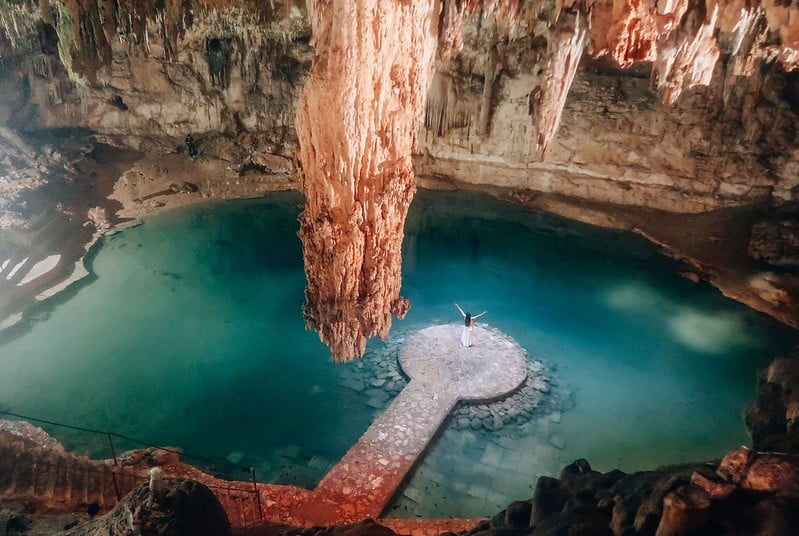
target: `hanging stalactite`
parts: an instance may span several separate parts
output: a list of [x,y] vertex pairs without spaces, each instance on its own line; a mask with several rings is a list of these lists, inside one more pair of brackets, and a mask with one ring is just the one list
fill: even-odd
[[[401,283],[401,249],[405,219],[415,189],[411,155],[417,139],[417,129],[425,114],[427,93],[440,35],[443,55],[461,43],[460,23],[468,2],[432,0],[371,0],[335,1],[309,0],[308,8],[316,57],[297,107],[297,128],[306,203],[299,234],[303,242],[307,284],[304,311],[307,327],[320,331],[320,338],[330,346],[334,361],[343,361],[362,356],[369,335],[388,336],[392,314],[403,317],[410,303],[399,295]],[[505,14],[504,2],[494,1],[490,11]]]
[[303,242],[307,285],[304,312],[308,327],[319,331],[321,339],[330,346],[334,361],[345,361],[363,354],[368,335],[387,336],[393,314],[402,318],[410,305],[399,294],[401,283],[401,247],[406,214],[415,190],[411,154],[416,142],[416,129],[424,114],[426,93],[432,73],[437,40],[438,3],[433,0],[412,0],[408,2],[358,0],[327,2],[316,0],[309,2],[315,59],[297,108],[297,127],[306,203],[299,234]]
[[543,155],[558,130],[564,105],[584,50],[588,28],[587,19],[581,10],[561,12],[557,22],[551,29],[548,50],[548,60],[540,92],[530,97],[537,103],[531,107],[534,113],[534,120],[538,127],[538,147]]

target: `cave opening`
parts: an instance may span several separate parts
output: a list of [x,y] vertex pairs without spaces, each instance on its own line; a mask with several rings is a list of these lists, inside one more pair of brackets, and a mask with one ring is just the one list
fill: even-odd
[[58,54],[58,46],[59,38],[55,28],[50,24],[46,22],[41,22],[39,25],[39,32],[38,32],[41,50],[43,54],[53,56]]
[[209,72],[210,80],[213,86],[225,89],[229,86],[230,80],[231,58],[233,47],[233,42],[232,38],[215,37],[207,39],[206,46],[206,58]]

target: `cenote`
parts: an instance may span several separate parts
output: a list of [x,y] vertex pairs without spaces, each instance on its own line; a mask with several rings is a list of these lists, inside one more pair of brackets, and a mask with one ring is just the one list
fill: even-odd
[[[413,302],[406,320],[395,322],[389,342],[372,341],[365,360],[334,366],[316,334],[305,330],[301,312],[304,285],[301,246],[296,234],[301,198],[293,193],[273,194],[264,199],[207,204],[169,212],[105,238],[86,263],[93,276],[56,298],[37,307],[23,324],[0,334],[0,406],[16,413],[123,434],[155,444],[180,446],[187,453],[255,467],[259,480],[312,487],[360,436],[390,399],[370,383],[371,364],[400,344],[404,333],[429,325],[461,321],[453,301],[473,311],[488,310],[485,322],[514,337],[534,359],[543,361],[553,377],[538,412],[497,432],[451,426],[442,431],[386,513],[393,516],[489,516],[512,500],[528,498],[538,475],[557,475],[563,465],[583,456],[601,471],[649,469],[658,465],[717,458],[727,449],[748,441],[739,412],[754,395],[755,371],[799,341],[799,333],[722,296],[714,288],[681,278],[678,267],[636,236],[593,228],[474,194],[419,191],[410,212],[404,248],[403,294]],[[44,426],[71,449],[97,456],[108,456],[105,436]],[[140,447],[122,442],[119,449]]]

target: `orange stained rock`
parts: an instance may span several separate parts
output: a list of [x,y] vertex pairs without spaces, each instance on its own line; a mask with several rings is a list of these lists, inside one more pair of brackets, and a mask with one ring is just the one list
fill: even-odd
[[[302,188],[307,198],[300,228],[307,281],[304,311],[307,327],[318,330],[321,340],[330,346],[334,361],[346,361],[362,356],[369,335],[388,336],[392,314],[402,319],[410,305],[399,293],[401,285],[401,247],[406,214],[416,188],[411,157],[417,141],[417,129],[424,116],[427,91],[432,78],[438,43],[442,42],[442,56],[461,43],[460,26],[464,10],[475,7],[476,2],[428,0],[335,0],[309,0],[308,8],[315,58],[297,105],[298,158],[302,169]],[[511,18],[518,10],[519,0],[492,0],[484,7],[499,17]]]
[[[735,75],[751,75],[756,66],[753,59],[769,61],[777,58],[788,71],[799,65],[799,7],[771,0],[753,3],[740,0],[713,0],[708,2],[692,3],[685,0],[659,0],[653,3],[640,0],[600,0],[590,5],[590,41],[588,49],[593,58],[608,54],[621,66],[626,67],[637,61],[653,61],[653,75],[664,102],[673,103],[683,91],[697,85],[708,85],[722,51],[730,56],[730,63]],[[573,9],[579,9],[583,2],[570,2]]]
[[664,103],[673,104],[682,92],[697,85],[709,85],[720,54],[715,35],[720,8],[715,4],[707,14],[695,10],[687,14],[680,23],[680,31],[670,34],[664,45],[657,50],[657,58],[653,66],[653,75],[656,86],[660,92]]
[[550,30],[547,64],[541,89],[539,104],[536,108],[535,119],[538,129],[538,147],[541,153],[545,154],[547,147],[554,138],[559,126],[563,109],[585,46],[588,29],[588,21],[584,13],[578,9],[577,11],[566,11],[562,12],[557,23]]
[[411,156],[417,138],[416,129],[423,117],[426,91],[433,73],[438,34],[439,3],[432,0],[372,0],[332,1],[312,0],[308,2],[315,59],[297,106],[297,131],[300,147],[298,155],[303,171],[302,188],[307,197],[299,234],[302,239],[307,283],[304,311],[307,327],[318,330],[322,341],[329,345],[334,361],[346,361],[363,355],[368,336],[387,337],[393,314],[402,318],[410,306],[399,294],[401,283],[401,248],[405,219],[415,188]]
[[602,0],[594,5],[591,14],[591,55],[597,57],[609,53],[619,65],[627,67],[636,61],[653,61],[657,55],[657,42],[660,37],[668,34],[676,27],[688,6],[687,0],[660,0],[657,4],[657,11],[653,10],[651,2],[639,0]]

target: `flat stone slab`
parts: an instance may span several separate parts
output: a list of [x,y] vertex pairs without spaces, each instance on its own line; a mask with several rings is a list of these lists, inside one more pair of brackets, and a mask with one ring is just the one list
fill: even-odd
[[460,401],[488,401],[503,397],[519,387],[527,377],[526,351],[513,339],[497,330],[488,328],[481,324],[475,325],[472,336],[473,346],[466,348],[460,343],[461,325],[450,324],[429,327],[410,335],[400,351],[399,362],[402,369],[411,379],[429,384],[433,391],[446,391]]

